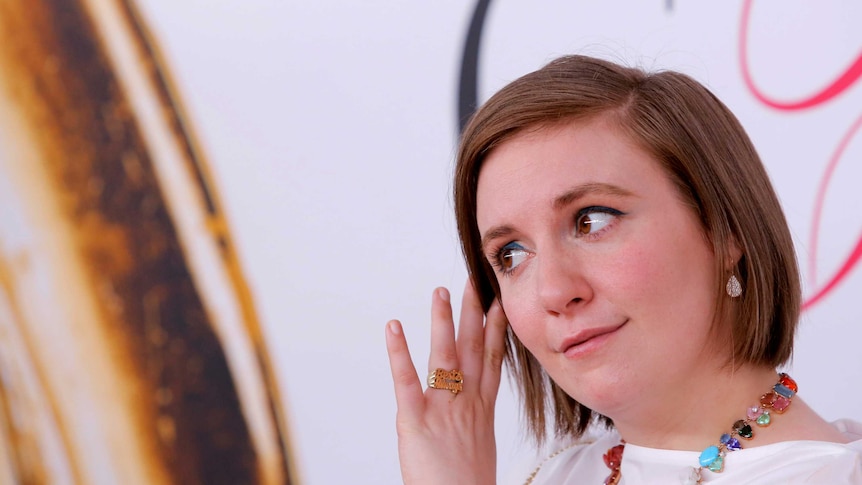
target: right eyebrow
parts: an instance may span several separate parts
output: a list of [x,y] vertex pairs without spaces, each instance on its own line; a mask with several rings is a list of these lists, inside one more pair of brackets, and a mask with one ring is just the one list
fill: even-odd
[[490,228],[482,237],[481,244],[483,252],[485,251],[490,242],[496,239],[507,236],[515,232],[514,227],[507,225],[501,225]]
[[634,195],[627,190],[615,185],[603,183],[587,183],[575,187],[567,191],[554,199],[553,206],[555,210],[559,210],[563,209],[574,202],[590,194],[599,194],[624,197]]

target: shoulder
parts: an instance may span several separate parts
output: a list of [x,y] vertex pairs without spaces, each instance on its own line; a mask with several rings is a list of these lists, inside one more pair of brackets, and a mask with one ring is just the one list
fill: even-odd
[[840,420],[830,424],[845,437],[845,443],[800,440],[780,443],[742,451],[739,456],[742,462],[739,469],[742,476],[751,481],[745,483],[779,483],[790,484],[829,483],[862,483],[862,423],[849,420]]
[[847,438],[849,445],[862,452],[862,422],[860,422],[848,419],[841,419],[831,423],[834,428]]

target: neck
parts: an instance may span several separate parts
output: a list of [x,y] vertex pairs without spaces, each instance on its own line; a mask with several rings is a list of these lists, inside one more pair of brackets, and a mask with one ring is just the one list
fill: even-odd
[[[729,432],[734,422],[745,417],[747,408],[759,402],[760,396],[768,392],[778,380],[778,373],[772,367],[744,366],[737,369],[722,369],[714,372],[701,374],[707,377],[664,389],[613,416],[614,424],[625,441],[640,446],[665,449],[699,451],[712,444],[717,443],[721,434]],[[771,442],[767,432],[757,438],[756,446]]]

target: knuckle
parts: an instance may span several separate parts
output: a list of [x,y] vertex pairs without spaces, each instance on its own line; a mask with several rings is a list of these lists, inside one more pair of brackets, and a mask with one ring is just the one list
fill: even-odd
[[438,351],[438,356],[442,361],[447,363],[452,362],[456,362],[458,357],[455,348],[445,348]]
[[501,367],[505,358],[505,351],[498,349],[491,349],[486,354],[486,361],[492,368],[496,369]]
[[400,372],[395,376],[395,380],[398,385],[404,387],[409,387],[413,384],[415,379],[414,375],[410,372],[405,370],[405,371]]
[[484,351],[484,343],[479,340],[471,340],[468,344],[467,348],[469,352],[481,355]]

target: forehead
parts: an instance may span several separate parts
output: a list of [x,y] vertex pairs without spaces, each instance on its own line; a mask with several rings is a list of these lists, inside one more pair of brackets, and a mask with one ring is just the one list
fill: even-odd
[[510,206],[528,204],[551,208],[558,197],[579,186],[600,185],[619,187],[627,192],[645,194],[666,189],[671,186],[660,164],[619,128],[603,119],[579,121],[523,132],[500,144],[486,158],[480,171],[477,191],[478,215],[480,226],[491,208],[496,213]]

